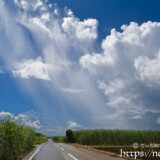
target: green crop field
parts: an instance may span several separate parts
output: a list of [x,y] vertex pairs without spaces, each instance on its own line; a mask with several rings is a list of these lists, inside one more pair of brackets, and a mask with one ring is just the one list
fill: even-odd
[[131,145],[136,142],[139,143],[143,143],[147,144],[154,143],[160,144],[160,131],[156,130],[110,130],[100,129],[96,129],[94,130],[83,130],[73,131],[73,134],[74,142],[81,144],[88,145],[118,145],[122,146],[123,145]]
[[46,142],[46,138],[44,135],[35,133],[35,131],[31,128],[27,127],[23,125],[18,124],[14,121],[11,119],[1,119],[0,122],[0,160],[18,160],[22,159],[23,155],[27,152],[31,150],[33,148],[34,144]]
[[65,142],[64,141],[64,137],[62,136],[56,136],[52,137],[52,140],[57,143]]

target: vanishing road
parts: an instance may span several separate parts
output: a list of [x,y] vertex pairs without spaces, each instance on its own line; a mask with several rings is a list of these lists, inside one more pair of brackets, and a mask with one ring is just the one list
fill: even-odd
[[122,160],[119,158],[113,157],[106,154],[103,154],[91,151],[85,149],[81,149],[68,144],[58,143],[54,143],[50,138],[45,144],[44,143],[34,157],[33,160]]

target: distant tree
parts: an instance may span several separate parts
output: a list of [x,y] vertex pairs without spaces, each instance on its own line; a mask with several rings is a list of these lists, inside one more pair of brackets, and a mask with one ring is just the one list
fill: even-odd
[[73,131],[70,129],[69,128],[66,132],[67,142],[69,143],[73,143],[74,142]]

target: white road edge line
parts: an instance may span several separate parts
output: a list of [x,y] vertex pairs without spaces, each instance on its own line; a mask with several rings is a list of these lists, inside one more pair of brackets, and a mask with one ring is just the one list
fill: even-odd
[[63,150],[64,152],[64,150],[61,146],[61,150]]
[[74,156],[69,153],[67,154],[75,160],[79,160],[78,159],[74,157]]
[[38,147],[38,148],[29,159],[30,160],[32,160],[36,154],[37,154],[44,143],[42,144]]

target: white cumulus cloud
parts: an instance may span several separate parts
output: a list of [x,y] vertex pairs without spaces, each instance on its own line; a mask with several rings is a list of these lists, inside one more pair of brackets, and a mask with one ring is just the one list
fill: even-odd
[[12,118],[13,116],[14,115],[9,112],[2,112],[4,111],[0,112],[0,119],[3,118],[1,119],[8,118]]
[[33,0],[35,1],[31,0],[14,0],[15,4],[19,7],[23,8],[25,10],[34,9],[35,11],[38,7],[42,7],[43,4],[41,0]]
[[6,119],[10,118],[14,121],[16,121],[16,122],[26,126],[31,127],[34,129],[38,130],[42,128],[43,126],[38,118],[37,120],[36,117],[37,115],[33,112],[29,112],[23,113],[16,115],[13,114],[9,112],[0,112],[0,120],[1,118],[3,119],[7,118]]
[[73,12],[72,14],[69,12],[71,16],[67,17],[66,16],[63,20],[62,26],[65,32],[69,34],[70,36],[74,35],[80,40],[93,40],[97,38],[97,27],[98,23],[96,19],[89,19],[82,21],[80,21],[77,17],[76,19],[73,15],[72,17]]
[[150,22],[149,20],[149,22],[141,24],[139,27],[137,23],[131,22],[129,26],[125,25],[121,26],[122,32],[119,32],[114,29],[111,30],[111,34],[107,36],[105,40],[103,40],[102,45],[103,52],[98,54],[94,53],[90,54],[87,54],[81,57],[80,62],[81,66],[85,68],[86,68],[90,71],[98,69],[97,70],[99,73],[99,69],[107,67],[108,68],[112,68],[112,66],[116,67],[117,71],[119,70],[121,73],[122,69],[124,73],[132,67],[133,67],[133,63],[135,59],[141,55],[141,56],[146,55],[150,57],[152,57],[156,55],[158,50],[159,50],[159,42],[158,44],[159,39],[160,39],[158,35],[160,34],[160,23],[156,22]]
[[158,54],[158,56],[154,58],[151,59],[146,56],[144,57],[138,57],[135,61],[135,69],[137,70],[139,78],[149,86],[153,86],[158,87],[160,84],[160,54]]
[[35,60],[26,60],[22,62],[16,63],[14,67],[16,68],[12,71],[14,75],[15,76],[19,76],[23,78],[28,78],[32,77],[45,80],[51,80],[49,76],[49,69],[51,68],[50,65],[46,64],[42,62],[42,59],[43,58],[39,57]]
[[71,129],[77,129],[83,126],[79,125],[77,122],[71,121],[66,122],[68,123],[68,128]]

